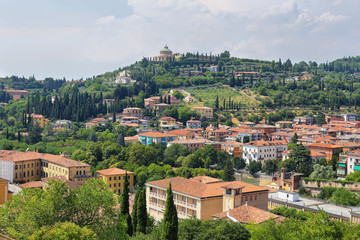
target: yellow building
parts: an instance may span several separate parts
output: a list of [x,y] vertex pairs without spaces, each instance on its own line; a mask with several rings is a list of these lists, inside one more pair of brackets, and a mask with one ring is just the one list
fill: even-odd
[[112,190],[116,193],[120,194],[123,190],[124,183],[125,177],[125,173],[127,173],[127,176],[129,184],[129,190],[132,191],[134,186],[134,173],[132,172],[126,171],[122,169],[116,168],[109,168],[111,169],[106,169],[98,171],[97,172],[106,184],[108,184],[111,190]]
[[59,155],[45,154],[34,152],[8,152],[10,153],[0,159],[0,168],[5,169],[2,172],[0,177],[7,179],[11,182],[18,182],[16,183],[38,181],[42,178],[46,177],[63,176],[67,179],[76,183],[81,184],[91,178],[93,178],[92,174],[90,170],[90,165],[88,164],[73,160]]
[[4,179],[0,178],[0,205],[4,204],[5,202],[10,200],[10,196],[12,195],[12,192],[9,191],[8,186],[8,181]]
[[176,128],[179,126],[176,123],[176,119],[175,119],[171,117],[164,117],[160,119],[160,128]]
[[[47,119],[42,115],[40,114],[33,114],[35,113],[31,114],[31,119],[32,121],[36,121],[42,129],[43,128],[47,125],[45,124],[47,124],[51,121]],[[27,116],[28,118],[28,115]]]
[[213,118],[213,109],[209,107],[192,107],[191,109],[196,112],[200,114],[202,118],[203,117],[207,117],[205,118],[209,119]]
[[221,180],[205,176],[201,176],[189,179],[177,177],[154,181],[146,183],[146,190],[147,212],[157,220],[161,220],[164,214],[167,190],[170,181],[174,198],[174,202],[177,209],[178,217],[182,220],[193,216],[199,219],[212,219],[213,214],[221,213],[245,204],[259,208],[267,211],[268,189],[240,181],[226,182],[222,182]]

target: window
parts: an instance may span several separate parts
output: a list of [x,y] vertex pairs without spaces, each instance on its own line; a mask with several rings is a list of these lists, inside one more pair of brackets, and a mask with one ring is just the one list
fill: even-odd
[[21,169],[21,165],[19,165],[19,169]]
[[30,164],[29,163],[27,167],[30,168]]
[[114,181],[116,181],[116,175],[114,178]]
[[130,179],[130,176],[128,176],[128,179]]
[[78,171],[76,171],[76,175],[78,175]]
[[118,194],[121,194],[121,190],[119,188],[118,190]]
[[39,175],[39,171],[37,169],[37,175]]
[[33,169],[31,172],[31,176],[33,176]]
[[30,172],[28,170],[27,174],[28,178],[30,176]]
[[32,163],[31,166],[32,167],[35,165]]
[[116,183],[115,184],[114,182],[113,187],[116,187]]
[[19,177],[18,176],[17,172],[16,174],[15,172],[15,178]]
[[26,177],[26,173],[24,171],[23,176],[24,177]]
[[113,178],[109,177],[109,181],[112,181],[112,179]]
[[123,180],[125,180],[125,176],[123,176]]
[[26,167],[25,163],[23,166],[24,170]]
[[18,168],[17,164],[16,166],[15,164],[15,170],[19,169]]
[[111,188],[111,184],[109,184],[110,189]]

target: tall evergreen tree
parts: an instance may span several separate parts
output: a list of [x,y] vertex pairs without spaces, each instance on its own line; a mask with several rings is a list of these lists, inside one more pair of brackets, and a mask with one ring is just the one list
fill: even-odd
[[215,103],[215,109],[218,110],[219,108],[219,98],[217,95]]
[[176,207],[174,203],[172,190],[171,187],[171,182],[169,182],[169,186],[167,190],[167,197],[165,209],[164,217],[162,225],[161,239],[164,240],[177,240],[178,238],[178,220]]
[[235,174],[234,168],[234,164],[232,160],[228,160],[225,165],[224,170],[224,176],[223,180],[226,181],[234,181],[235,179],[234,172]]
[[137,204],[137,225],[136,229],[137,231],[145,234],[146,232],[147,222],[147,218],[146,199],[146,188],[142,189],[144,190],[141,190],[139,198]]
[[125,147],[125,143],[123,134],[121,133],[119,133],[117,140],[117,141],[121,146]]
[[137,230],[137,205],[139,197],[141,193],[141,189],[139,188],[138,188],[135,193],[134,201],[133,205],[132,216],[132,220],[133,232],[135,233]]
[[120,215],[121,215],[125,217],[127,222],[127,227],[126,231],[129,236],[132,236],[133,232],[131,217],[129,213],[129,185],[127,171],[125,174],[125,178],[123,186],[123,193],[122,191],[121,196]]

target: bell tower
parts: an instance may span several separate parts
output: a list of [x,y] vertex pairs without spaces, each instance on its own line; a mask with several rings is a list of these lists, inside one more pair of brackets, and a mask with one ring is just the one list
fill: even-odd
[[237,207],[241,205],[242,201],[242,189],[245,187],[234,182],[232,182],[228,184],[221,187],[225,190],[223,190],[223,212],[230,210]]

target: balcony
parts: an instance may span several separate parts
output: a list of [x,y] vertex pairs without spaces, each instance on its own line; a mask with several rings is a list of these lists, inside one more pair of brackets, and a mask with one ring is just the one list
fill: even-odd
[[186,202],[175,199],[174,198],[174,203],[182,206],[189,207],[196,209],[196,205],[195,204],[191,204]]
[[149,195],[152,196],[166,200],[166,195],[159,194],[155,192],[151,192],[150,190]]

